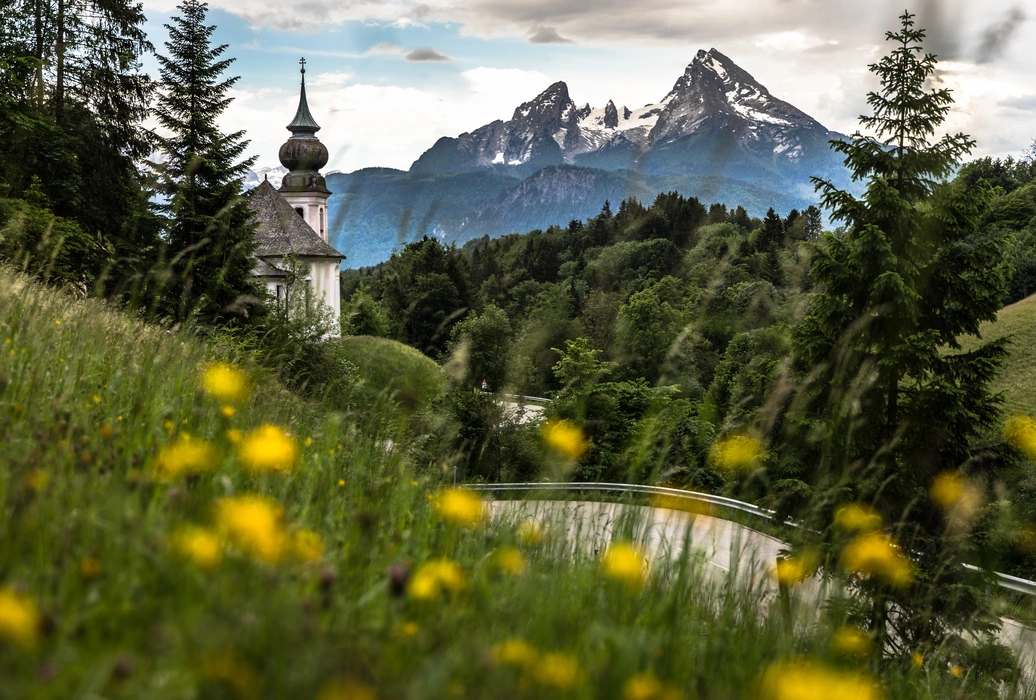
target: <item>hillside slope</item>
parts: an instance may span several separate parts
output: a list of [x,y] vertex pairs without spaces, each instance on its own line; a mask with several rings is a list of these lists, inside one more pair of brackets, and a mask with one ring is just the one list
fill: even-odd
[[966,350],[974,349],[982,342],[1008,337],[1010,341],[1008,358],[998,380],[994,384],[994,390],[1003,391],[1008,411],[1036,414],[1036,294],[1001,309],[996,322],[983,323],[980,330],[982,340],[972,337],[962,339],[962,347]]

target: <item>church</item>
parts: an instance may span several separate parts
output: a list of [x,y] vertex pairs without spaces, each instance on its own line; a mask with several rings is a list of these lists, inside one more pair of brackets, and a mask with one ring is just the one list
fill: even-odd
[[328,151],[315,135],[320,129],[308,107],[305,85],[305,62],[303,58],[301,92],[297,113],[287,128],[292,134],[279,150],[279,161],[288,171],[277,190],[266,179],[251,193],[250,204],[255,213],[257,249],[253,277],[264,285],[278,304],[289,304],[289,294],[299,293],[288,285],[294,273],[304,275],[307,284],[301,290],[306,308],[312,308],[312,304],[322,304],[329,310],[334,323],[333,335],[339,335],[340,299],[340,263],[346,257],[328,243],[328,199],[331,194],[319,170],[328,163]]

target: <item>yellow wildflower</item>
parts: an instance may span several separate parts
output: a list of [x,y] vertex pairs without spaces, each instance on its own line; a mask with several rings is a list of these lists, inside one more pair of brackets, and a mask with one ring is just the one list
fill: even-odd
[[80,572],[82,577],[87,580],[92,580],[98,578],[104,569],[101,562],[97,557],[89,556],[83,558],[80,563]]
[[454,524],[466,527],[473,527],[481,524],[488,519],[488,511],[484,502],[479,496],[470,490],[455,488],[441,490],[435,500],[435,508],[439,515],[444,519]]
[[817,563],[817,555],[811,551],[806,551],[777,560],[774,572],[779,585],[788,586],[798,585],[815,571]]
[[521,639],[510,639],[494,645],[489,652],[493,662],[498,665],[503,665],[531,669],[539,657],[539,653],[532,645]]
[[558,652],[544,654],[540,657],[534,668],[533,674],[536,681],[543,685],[559,690],[571,689],[577,685],[581,676],[581,671],[577,661],[571,656]]
[[517,531],[517,536],[520,542],[527,545],[535,545],[541,542],[544,536],[542,524],[532,519],[528,519],[519,524]]
[[527,561],[522,552],[513,547],[503,547],[495,553],[494,562],[497,568],[505,572],[516,576],[522,574],[527,569]]
[[345,480],[343,479],[339,479],[337,483],[338,486],[340,487],[344,487],[345,485]]
[[924,660],[922,655],[919,651],[914,651],[911,655],[911,660],[914,665],[918,668],[923,667]]
[[623,688],[623,700],[653,700],[660,697],[663,692],[663,684],[650,672],[642,672],[636,674],[628,679]]
[[98,404],[102,403],[102,399],[99,395],[95,394],[92,398],[94,404]]
[[962,667],[958,665],[955,665],[950,668],[950,672],[954,677],[959,678],[964,675],[964,671]]
[[413,622],[406,622],[399,625],[398,630],[401,637],[408,638],[413,638],[417,636],[419,632],[419,626]]
[[909,585],[913,579],[913,568],[911,562],[896,546],[892,539],[883,533],[873,532],[858,536],[847,545],[842,555],[842,565],[851,572],[866,576],[882,578],[897,587]]
[[37,468],[29,472],[26,477],[26,484],[30,490],[37,492],[41,491],[45,488],[49,481],[49,475],[46,471]]
[[1007,420],[1004,427],[1005,438],[1014,447],[1025,454],[1031,459],[1036,460],[1036,421],[1031,417],[1024,415],[1014,415]]
[[110,424],[106,423],[100,427],[99,432],[100,436],[105,439],[110,439],[113,435],[113,428]]
[[239,449],[239,456],[246,468],[254,472],[288,472],[294,469],[299,458],[299,449],[294,439],[277,427],[269,424],[265,424],[258,429],[248,434],[243,440]]
[[203,376],[203,384],[205,391],[223,403],[236,404],[246,400],[250,392],[250,386],[246,373],[231,365],[223,363],[212,363],[206,369]]
[[557,452],[567,459],[573,461],[579,460],[588,449],[588,445],[580,428],[572,423],[562,419],[551,419],[544,424],[541,429],[541,439],[547,447]]
[[186,527],[174,533],[170,539],[171,547],[179,554],[188,559],[201,568],[209,570],[215,569],[221,562],[223,554],[222,544],[217,536],[208,530],[198,527]]
[[184,433],[178,440],[163,449],[159,455],[155,468],[158,477],[164,479],[171,479],[186,475],[196,475],[212,469],[217,463],[217,454],[213,446],[204,440],[190,437]]
[[25,649],[32,649],[36,647],[39,640],[40,622],[40,615],[34,602],[29,598],[19,594],[8,588],[2,588],[0,592],[0,639]]
[[303,445],[307,447],[311,445],[312,445],[313,441],[312,437],[306,437],[304,441],[303,440]]
[[322,557],[325,548],[324,543],[319,534],[311,530],[299,530],[293,534],[292,541],[292,548],[296,557],[305,562],[313,562],[317,561]]
[[646,578],[646,560],[640,551],[629,543],[617,543],[608,548],[601,560],[601,569],[604,576],[622,583],[631,588],[638,588],[643,585]]
[[880,700],[883,696],[880,686],[869,676],[856,672],[831,668],[808,661],[784,661],[775,664],[765,671],[760,681],[760,696],[765,700]]
[[746,434],[730,434],[717,439],[710,448],[709,457],[710,463],[719,468],[730,471],[736,471],[748,469],[755,466],[764,454],[763,445],[758,439]]
[[835,513],[834,524],[845,532],[868,532],[880,529],[882,525],[882,517],[872,508],[860,503],[852,503],[839,507]]
[[289,540],[282,527],[282,508],[274,502],[260,496],[241,496],[223,499],[216,502],[216,520],[220,533],[242,551],[265,563],[274,564],[281,560]]
[[832,649],[841,654],[864,657],[870,653],[871,645],[870,636],[863,630],[854,626],[844,626],[836,630],[832,637],[831,643]]
[[444,590],[455,593],[464,590],[467,585],[467,579],[462,569],[454,562],[444,559],[430,560],[422,565],[411,578],[408,589],[411,596],[417,600],[430,601],[438,598]]
[[339,679],[326,684],[320,691],[317,696],[317,700],[375,700],[376,696],[373,690],[368,686],[352,682]]
[[228,441],[234,444],[240,443],[244,436],[243,432],[240,429],[233,428],[226,431],[226,436]]
[[221,415],[226,419],[230,419],[234,417],[236,411],[234,407],[229,405],[223,405],[220,410]]
[[975,517],[982,504],[982,493],[974,483],[953,472],[944,472],[934,479],[930,488],[930,494],[933,502],[943,510],[951,529],[959,530],[966,527]]

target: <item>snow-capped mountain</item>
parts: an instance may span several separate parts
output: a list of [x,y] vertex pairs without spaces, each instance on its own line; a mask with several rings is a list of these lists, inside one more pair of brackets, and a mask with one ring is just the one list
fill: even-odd
[[841,164],[830,152],[827,141],[838,136],[799,109],[771,95],[767,89],[717,49],[699,52],[662,101],[633,110],[610,101],[603,107],[578,106],[571,100],[566,83],[556,82],[536,98],[519,106],[509,121],[497,121],[455,138],[443,137],[411,166],[411,173],[458,173],[488,168],[514,171],[522,177],[550,165],[570,164],[614,170],[633,169],[652,174],[685,175],[718,175],[773,186],[775,178],[789,185],[807,184],[810,175],[828,175]]
[[267,178],[276,189],[280,187],[284,175],[289,171],[280,165],[276,167],[267,167],[251,170],[247,173],[243,187],[247,191],[260,185]]

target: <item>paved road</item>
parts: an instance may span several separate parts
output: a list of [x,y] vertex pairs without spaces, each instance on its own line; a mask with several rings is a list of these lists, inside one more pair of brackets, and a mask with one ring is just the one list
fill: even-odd
[[520,423],[535,423],[541,421],[544,406],[539,404],[529,403],[524,404],[511,401],[500,402],[506,417],[517,417]]
[[[715,569],[718,581],[725,577],[726,572],[735,571],[740,579],[761,587],[765,594],[776,595],[777,586],[773,571],[777,556],[787,545],[780,540],[739,524],[718,518],[668,509],[601,502],[528,500],[524,501],[495,501],[490,505],[494,517],[518,522],[530,518],[539,522],[549,531],[564,533],[566,542],[591,554],[598,552],[618,534],[639,542],[649,560],[680,555],[687,546],[702,555],[707,566]],[[1000,638],[1014,649],[1031,682],[1036,675],[1036,630],[1005,618]],[[817,580],[810,580],[797,589],[796,620],[805,625],[816,619],[825,598],[823,585]]]

